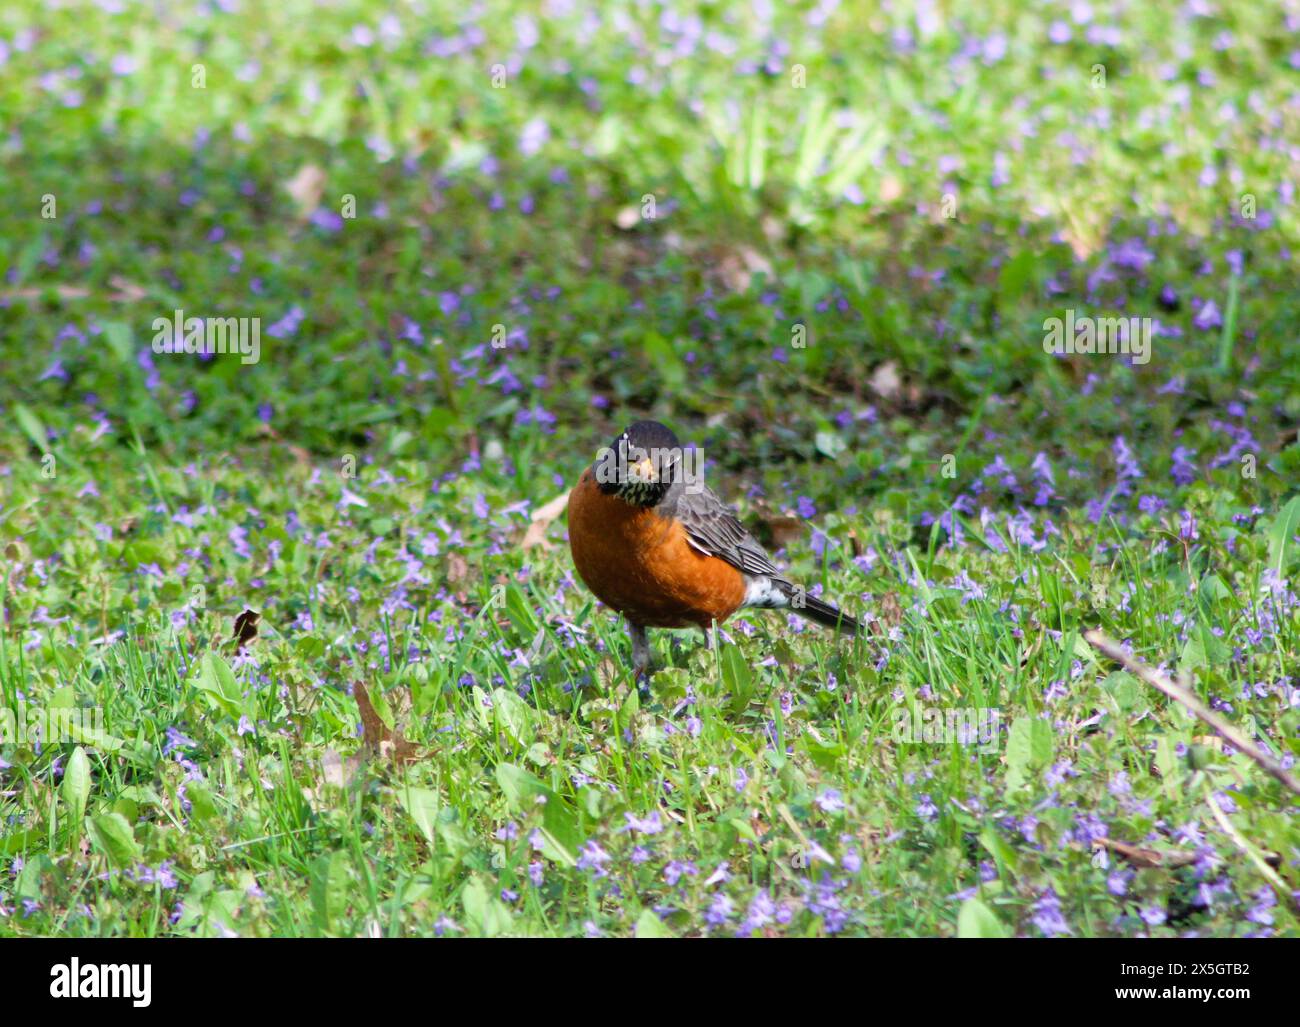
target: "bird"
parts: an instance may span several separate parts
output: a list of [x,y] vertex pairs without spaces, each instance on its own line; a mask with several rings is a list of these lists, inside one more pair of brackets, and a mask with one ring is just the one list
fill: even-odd
[[860,633],[859,622],[830,603],[812,596],[781,573],[760,544],[742,524],[736,513],[702,482],[698,448],[684,448],[672,430],[657,421],[634,421],[584,469],[569,495],[567,511],[570,550],[577,575],[596,597],[623,616],[632,641],[634,670],[638,681],[646,681],[651,662],[647,628],[701,628],[708,648],[712,647],[711,629],[743,607],[788,610],[850,636]]

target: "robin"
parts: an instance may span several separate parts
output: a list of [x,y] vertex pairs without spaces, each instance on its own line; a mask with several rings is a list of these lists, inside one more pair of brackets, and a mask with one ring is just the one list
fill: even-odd
[[710,628],[743,607],[788,608],[812,621],[854,635],[860,624],[830,604],[811,596],[781,574],[765,551],[728,507],[702,482],[695,448],[684,449],[671,429],[651,420],[633,423],[584,470],[568,501],[569,540],[574,563],[582,580],[598,598],[624,616],[631,635],[636,676],[643,677],[651,663],[646,628],[701,627],[710,646]]

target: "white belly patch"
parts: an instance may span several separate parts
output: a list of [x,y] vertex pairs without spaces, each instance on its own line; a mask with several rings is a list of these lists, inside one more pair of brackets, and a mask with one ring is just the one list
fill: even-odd
[[763,608],[780,608],[789,606],[790,599],[768,576],[753,576],[745,575],[745,589],[744,606]]

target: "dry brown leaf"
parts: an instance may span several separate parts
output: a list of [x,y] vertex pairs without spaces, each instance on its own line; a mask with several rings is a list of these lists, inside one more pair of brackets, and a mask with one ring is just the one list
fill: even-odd
[[79,300],[98,296],[113,302],[126,303],[137,302],[148,297],[148,293],[144,288],[127,280],[119,275],[112,275],[108,281],[111,291],[104,293],[97,293],[88,287],[63,284],[47,286],[28,286],[12,290],[2,295],[8,300],[38,299],[51,292],[61,300]]
[[320,761],[323,780],[326,784],[344,787],[346,782],[342,757],[335,750],[327,748],[322,755]]
[[[59,298],[64,300],[88,298],[92,293],[88,288],[78,286],[54,285],[52,290]],[[7,300],[26,299],[37,299],[44,295],[50,289],[30,286],[9,291],[4,295]]]
[[235,618],[232,636],[236,653],[242,652],[250,642],[257,637],[260,620],[260,613],[246,607],[243,612]]
[[354,681],[353,688],[362,722],[364,745],[381,756],[398,761],[410,762],[420,758],[421,754],[415,745],[406,740],[399,730],[390,730],[380,717],[369,697],[367,688],[362,681]]
[[30,558],[30,548],[20,539],[15,539],[6,544],[3,551],[6,558],[14,563],[23,564],[27,562]]
[[773,277],[773,270],[769,261],[760,253],[751,247],[743,244],[725,252],[716,262],[715,267],[728,291],[739,293],[748,291],[754,274],[763,273],[769,282]]
[[855,529],[851,529],[847,532],[853,558],[855,559],[861,556],[863,552],[861,542]]
[[148,297],[148,292],[140,286],[127,280],[119,275],[114,275],[109,278],[109,283],[116,292],[109,297],[116,302],[137,302]]
[[458,553],[453,553],[448,556],[447,579],[449,583],[456,584],[465,580],[468,576],[468,564]]
[[300,216],[306,217],[317,209],[324,190],[326,179],[325,172],[318,166],[308,162],[302,166],[295,175],[286,185],[286,189],[297,205]]
[[773,514],[763,518],[771,534],[774,546],[779,548],[799,539],[805,534],[805,524],[799,517],[781,514]]
[[868,384],[873,391],[883,399],[891,400],[897,397],[901,390],[901,379],[894,361],[886,361],[877,367],[872,374]]
[[567,491],[557,496],[533,513],[529,526],[520,544],[521,551],[540,545],[546,552],[554,547],[545,537],[550,524],[567,508],[569,495]]
[[331,801],[327,794],[331,788],[347,788],[356,778],[363,763],[362,758],[358,755],[349,756],[345,759],[333,749],[325,749],[320,758],[321,787],[303,787],[302,793],[316,811],[323,811]]
[[774,509],[767,501],[759,499],[753,506],[754,513],[769,531],[774,547],[778,548],[802,537],[807,529],[802,518]]
[[902,623],[903,617],[903,611],[896,592],[886,592],[880,599],[878,617],[880,623],[886,628],[896,627]]
[[623,679],[623,670],[610,658],[606,657],[595,665],[593,677],[602,689],[607,691],[617,686]]
[[1077,260],[1085,261],[1094,253],[1097,247],[1094,241],[1085,233],[1077,231],[1072,227],[1062,230],[1061,235],[1070,246],[1073,253]]
[[286,440],[268,423],[259,423],[254,430],[259,434],[266,436],[279,443],[284,444],[297,463],[303,467],[310,468],[313,463],[312,455],[302,447]]
[[391,737],[391,733],[378,714],[369,697],[367,688],[363,682],[355,681],[353,687],[354,696],[357,702],[362,724],[364,745],[377,749],[381,743]]

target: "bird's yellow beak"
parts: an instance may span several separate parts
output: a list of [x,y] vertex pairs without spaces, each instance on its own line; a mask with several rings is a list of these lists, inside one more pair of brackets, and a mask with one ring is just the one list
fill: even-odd
[[654,482],[658,480],[653,461],[648,457],[638,463],[632,466],[630,470],[635,480],[646,482]]

